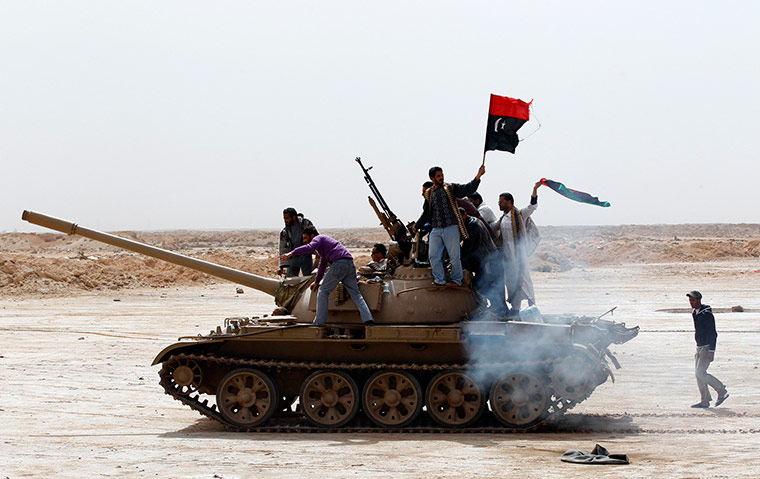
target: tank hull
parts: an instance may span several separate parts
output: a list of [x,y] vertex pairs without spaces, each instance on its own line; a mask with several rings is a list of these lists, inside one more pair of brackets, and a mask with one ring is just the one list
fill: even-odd
[[[561,415],[586,397],[611,375],[606,359],[608,345],[617,339],[590,321],[573,321],[565,324],[507,322],[465,322],[452,325],[358,327],[350,324],[328,327],[302,325],[280,326],[238,323],[224,333],[178,343],[163,350],[153,363],[161,363],[161,382],[167,393],[194,409],[233,428],[252,431],[361,429],[366,430],[479,430],[484,429],[531,430]],[[271,384],[261,402],[272,415],[258,418],[245,412],[241,398],[251,393],[240,384]],[[393,410],[388,404],[401,404],[404,396],[410,404],[425,405],[427,412],[416,411],[410,406],[389,416],[376,411]],[[324,406],[342,393],[356,409]],[[595,333],[597,346],[574,342],[577,337],[590,338]],[[197,371],[197,382],[188,381],[188,370]],[[626,329],[630,337],[636,336],[637,328]],[[324,408],[326,416],[313,412]],[[297,399],[298,405],[294,411],[290,406]]]

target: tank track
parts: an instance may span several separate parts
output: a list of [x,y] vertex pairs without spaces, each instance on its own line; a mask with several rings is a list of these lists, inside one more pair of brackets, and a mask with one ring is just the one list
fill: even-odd
[[[412,425],[397,428],[377,426],[362,414],[358,414],[351,425],[333,428],[313,426],[303,417],[289,417],[273,416],[265,426],[241,428],[227,423],[214,404],[209,404],[208,398],[201,400],[199,392],[185,394],[173,388],[167,359],[159,372],[160,382],[166,393],[178,401],[205,416],[216,420],[229,430],[266,433],[463,433],[522,433],[536,431],[560,417],[579,403],[586,399],[593,391],[594,387],[583,397],[576,400],[558,399],[552,397],[548,407],[549,413],[542,421],[529,427],[508,427],[501,424],[495,416],[487,410],[474,425],[467,427],[444,427],[434,421],[426,414],[420,414]],[[441,364],[427,365],[404,363],[355,363],[309,362],[262,360],[248,360],[204,355],[178,354],[169,359],[188,359],[225,365],[231,369],[239,367],[319,369],[364,370],[397,369],[412,371],[466,370],[473,366],[468,364]],[[564,358],[554,358],[538,361],[477,364],[478,368],[530,368],[543,367],[560,362]]]

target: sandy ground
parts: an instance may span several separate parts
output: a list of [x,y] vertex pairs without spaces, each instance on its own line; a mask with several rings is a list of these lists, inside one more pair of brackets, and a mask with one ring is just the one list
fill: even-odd
[[[532,273],[541,311],[599,314],[617,305],[613,319],[642,327],[641,335],[627,344],[612,347],[624,368],[616,372],[617,383],[606,382],[586,401],[566,415],[560,424],[538,434],[402,434],[251,434],[230,432],[166,396],[158,383],[158,366],[149,366],[157,352],[180,336],[207,332],[228,316],[260,315],[271,311],[272,299],[251,289],[236,295],[235,286],[224,282],[147,287],[77,290],[68,295],[12,293],[6,287],[0,300],[0,381],[4,392],[0,406],[0,477],[179,477],[217,478],[323,476],[332,477],[615,477],[720,478],[757,477],[760,469],[760,395],[758,346],[760,342],[760,259],[750,257],[717,262],[675,262],[577,267],[563,271]],[[693,374],[693,330],[684,291],[697,288],[704,292],[706,303],[721,309],[741,304],[748,312],[717,314],[719,334],[717,358],[709,370],[728,385],[731,396],[723,406],[706,410],[689,409],[699,398]],[[612,452],[629,454],[631,466],[587,466],[562,463],[559,458],[566,449],[592,449],[597,442]]]

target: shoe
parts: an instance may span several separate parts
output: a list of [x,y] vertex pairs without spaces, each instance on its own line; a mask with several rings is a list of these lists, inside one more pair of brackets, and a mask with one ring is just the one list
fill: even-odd
[[708,403],[704,403],[700,402],[701,403],[697,403],[691,406],[691,408],[709,408],[710,406],[708,401]]
[[447,285],[444,282],[443,284],[433,281],[431,285],[435,287],[443,287]]
[[716,407],[722,404],[729,396],[729,395],[726,389],[721,393],[719,393],[718,397],[715,404]]
[[450,287],[461,287],[461,284],[459,284],[453,281],[450,281],[445,283],[445,286]]
[[375,326],[375,322],[372,320],[368,321],[363,324],[366,326]]

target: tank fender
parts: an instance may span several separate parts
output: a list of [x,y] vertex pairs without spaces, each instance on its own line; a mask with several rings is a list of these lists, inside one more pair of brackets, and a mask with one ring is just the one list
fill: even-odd
[[213,343],[218,343],[224,341],[221,339],[209,339],[209,340],[175,343],[163,349],[155,358],[151,365],[159,364],[168,358],[173,353],[181,352],[182,353],[194,353],[193,349],[195,349],[200,345],[205,345]]

